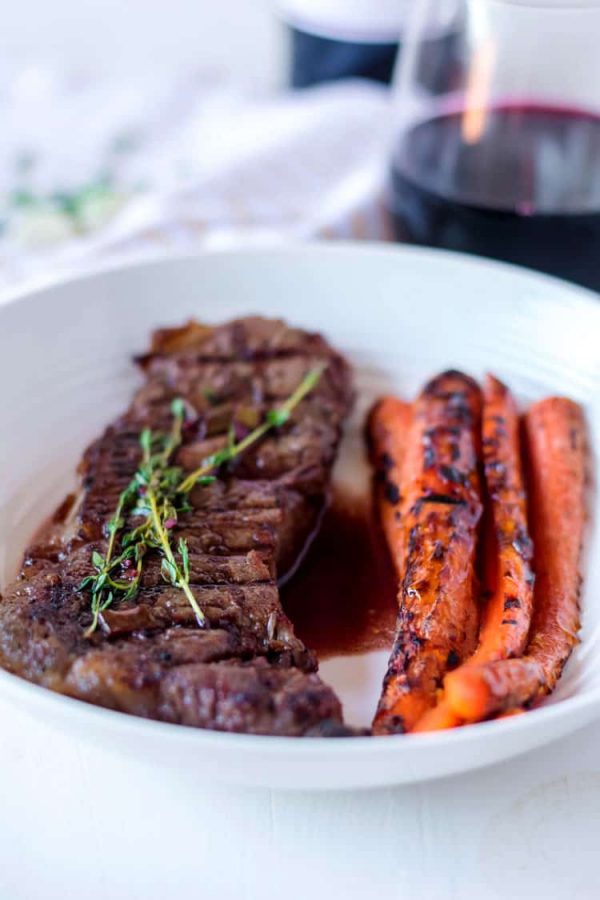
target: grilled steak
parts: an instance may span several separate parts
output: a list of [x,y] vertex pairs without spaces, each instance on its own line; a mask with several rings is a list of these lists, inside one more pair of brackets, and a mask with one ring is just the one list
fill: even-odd
[[[343,422],[352,398],[348,365],[320,336],[289,328],[283,322],[249,317],[213,329],[193,324],[155,334],[150,353],[138,360],[145,379],[127,412],[87,449],[79,468],[80,491],[65,503],[25,555],[21,572],[0,603],[0,662],[8,670],[54,690],[116,710],[204,728],[270,734],[340,733],[340,702],[316,674],[315,656],[299,641],[280,605],[277,584],[291,573],[319,524]],[[206,627],[200,628],[182,590],[163,581],[157,551],[146,553],[140,590],[133,600],[115,603],[102,614],[101,627],[88,637],[84,636],[92,620],[89,592],[78,590],[83,578],[90,574],[92,551],[106,552],[106,524],[114,512],[119,496],[140,464],[140,431],[169,431],[172,399],[182,397],[190,414],[175,462],[188,472],[225,445],[234,410],[247,409],[261,421],[264,413],[289,397],[310,369],[325,364],[323,375],[283,427],[271,432],[229,464],[213,484],[195,487],[190,494],[191,511],[180,515],[173,537],[184,536],[188,544],[191,590],[205,617]]]

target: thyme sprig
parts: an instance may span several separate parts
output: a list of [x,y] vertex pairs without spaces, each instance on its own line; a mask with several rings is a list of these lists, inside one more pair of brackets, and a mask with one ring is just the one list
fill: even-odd
[[[179,397],[171,403],[172,422],[169,434],[155,434],[149,429],[144,429],[139,437],[142,454],[141,463],[131,480],[119,496],[115,511],[105,528],[109,541],[104,556],[96,550],[92,552],[91,561],[95,572],[82,580],[78,590],[90,590],[92,621],[84,636],[90,638],[97,628],[103,612],[118,599],[125,601],[134,598],[138,592],[143,571],[143,560],[149,550],[157,550],[161,557],[160,571],[163,580],[181,589],[194,612],[198,626],[205,627],[206,621],[190,587],[189,549],[184,538],[180,537],[175,548],[170,537],[181,513],[191,510],[188,495],[196,485],[207,485],[215,481],[218,470],[257,442],[271,430],[285,424],[295,408],[319,382],[323,366],[310,370],[287,400],[282,405],[267,412],[264,421],[238,441],[234,424],[229,428],[226,447],[203,460],[200,467],[185,476],[181,467],[172,464],[173,456],[182,443],[182,433],[185,420],[185,402]],[[140,523],[127,530],[128,522],[140,518]]]
[[[183,473],[181,468],[171,464],[172,456],[181,443],[186,407],[181,399],[172,401],[171,410],[173,418],[170,432],[166,435],[154,434],[148,428],[142,431],[139,439],[142,452],[141,462],[132,479],[121,493],[114,514],[107,524],[108,545],[104,556],[97,551],[93,551],[91,560],[96,574],[85,577],[79,586],[80,590],[91,589],[92,621],[84,636],[89,637],[97,628],[101,615],[118,597],[123,600],[133,599],[137,594],[142,574],[144,557],[148,550],[157,549],[162,556],[161,573],[164,580],[182,589],[194,611],[199,624],[204,625],[204,617],[189,587],[189,557],[187,545],[182,538],[178,543],[179,562],[172,547],[169,533],[178,522],[178,514],[190,508],[186,498],[176,489]],[[125,530],[128,519],[142,519],[130,530]]]
[[295,407],[314,389],[322,374],[323,367],[318,367],[309,371],[292,394],[280,407],[267,411],[264,421],[237,443],[234,438],[236,434],[230,430],[226,447],[205,459],[199,468],[188,474],[178,487],[179,492],[187,493],[197,484],[221,466],[231,461],[257,442],[273,428],[283,426],[288,420]]

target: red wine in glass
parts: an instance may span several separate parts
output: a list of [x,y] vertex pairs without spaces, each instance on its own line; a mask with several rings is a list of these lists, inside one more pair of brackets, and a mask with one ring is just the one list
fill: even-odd
[[600,291],[600,117],[580,110],[528,104],[503,104],[489,109],[479,124],[458,111],[420,122],[406,133],[392,164],[389,201],[397,239],[477,254],[531,267]]

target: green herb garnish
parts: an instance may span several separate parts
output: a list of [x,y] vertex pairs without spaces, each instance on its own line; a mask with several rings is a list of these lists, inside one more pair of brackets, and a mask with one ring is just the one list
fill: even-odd
[[[161,575],[163,580],[181,589],[193,610],[199,627],[205,627],[206,621],[190,587],[189,552],[185,539],[180,537],[175,548],[171,539],[179,514],[192,510],[187,496],[196,485],[205,486],[215,482],[218,469],[240,455],[271,430],[285,424],[294,409],[316,385],[323,371],[322,367],[309,371],[294,392],[280,407],[268,411],[263,422],[237,442],[233,423],[228,432],[226,446],[203,461],[200,467],[186,476],[180,466],[172,465],[172,458],[182,442],[182,430],[185,419],[185,403],[179,397],[172,402],[171,409],[173,418],[170,432],[166,435],[154,434],[147,428],[142,431],[139,438],[142,451],[141,463],[130,482],[120,495],[114,514],[106,525],[108,543],[105,555],[93,550],[91,561],[94,571],[80,583],[79,590],[91,590],[92,621],[84,636],[89,638],[96,630],[102,613],[118,599],[125,601],[134,598],[139,590],[144,558],[148,550],[157,550],[161,557]],[[140,518],[140,523],[127,530],[130,520]]]
[[263,437],[267,432],[276,427],[280,427],[287,422],[293,410],[316,385],[320,378],[324,368],[320,367],[309,371],[294,392],[280,407],[267,412],[263,423],[259,425],[239,442],[228,440],[228,446],[204,460],[201,466],[185,477],[179,486],[178,490],[187,494],[196,484],[200,483],[216,469],[238,456]]

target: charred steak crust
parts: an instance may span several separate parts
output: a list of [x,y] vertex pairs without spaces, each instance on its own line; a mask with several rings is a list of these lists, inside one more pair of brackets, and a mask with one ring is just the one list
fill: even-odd
[[[7,670],[49,688],[111,709],[197,727],[261,734],[345,734],[339,700],[315,673],[316,658],[298,639],[280,604],[277,582],[292,570],[319,525],[344,420],[352,400],[350,371],[345,361],[318,335],[290,328],[282,321],[252,317],[209,329],[196,323],[155,333],[150,352],[138,360],[145,379],[126,413],[86,450],[79,467],[80,493],[64,502],[24,557],[22,571],[0,601],[0,662]],[[139,435],[144,426],[160,432],[169,429],[171,399],[181,396],[195,413],[193,428],[187,431],[176,461],[187,471],[224,445],[234,409],[249,408],[259,415],[286,399],[312,367],[326,364],[318,385],[303,401],[286,424],[232,463],[214,484],[195,488],[191,495],[192,512],[182,515],[176,529],[187,539],[190,557],[190,584],[209,626],[199,630],[183,592],[161,580],[158,559],[146,556],[141,588],[135,600],[116,604],[104,613],[104,628],[84,639],[91,618],[89,593],[77,591],[83,577],[89,573],[91,552],[106,550],[105,525],[140,460]]]

